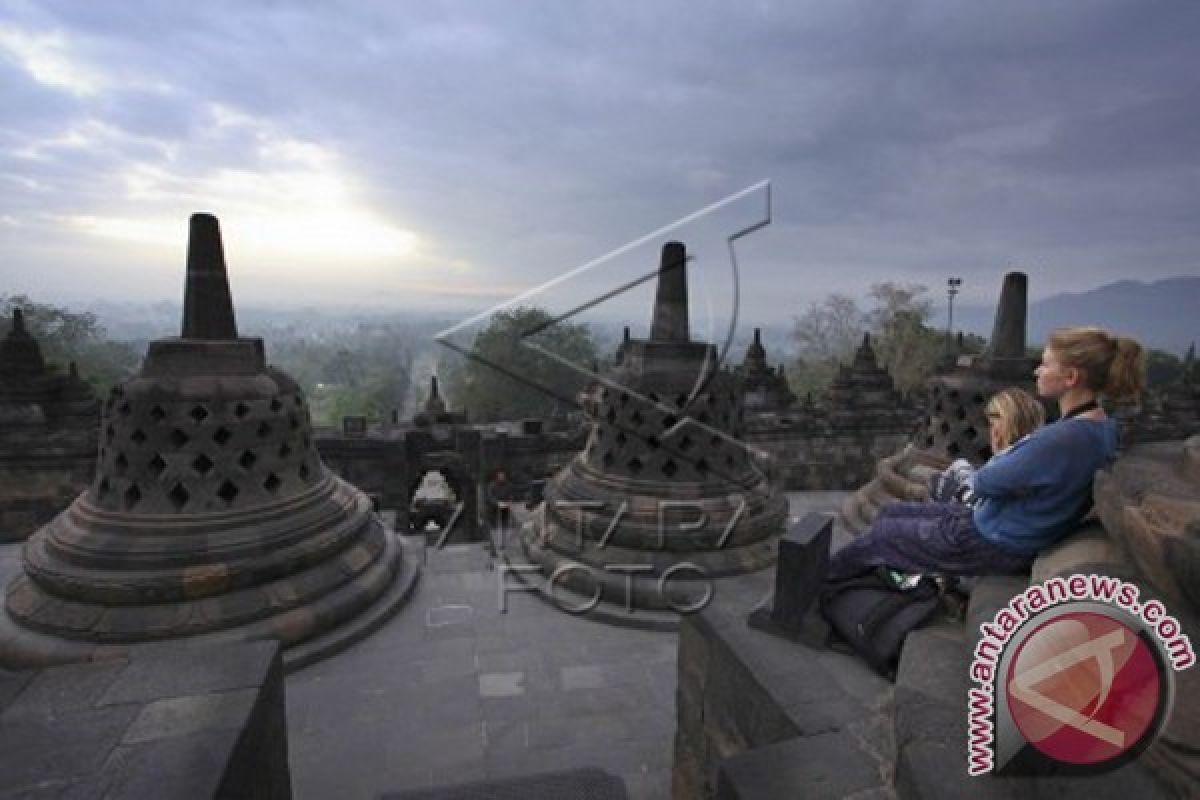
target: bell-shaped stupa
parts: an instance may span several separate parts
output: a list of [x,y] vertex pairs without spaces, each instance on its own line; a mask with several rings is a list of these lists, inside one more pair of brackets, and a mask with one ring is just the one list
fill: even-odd
[[70,504],[74,497],[89,484],[95,465],[99,403],[90,386],[81,379],[73,361],[65,373],[44,360],[38,341],[28,330],[22,308],[13,307],[10,329],[0,341],[0,451],[5,455],[0,460],[0,542],[22,540]]
[[881,459],[876,468],[876,477],[849,497],[842,506],[842,520],[851,532],[859,532],[868,526],[882,505],[896,500],[920,500],[928,498],[928,479],[931,472],[945,468],[952,460],[961,458],[979,466],[992,456],[985,412],[989,397],[1002,389],[1015,386],[1034,393],[1035,387],[1034,370],[1039,360],[1026,355],[1027,276],[1019,271],[1006,274],[997,308],[992,337],[987,351],[981,357],[962,359],[954,370],[936,374],[926,382],[927,405],[911,443],[899,452]]
[[314,445],[306,398],[292,377],[266,364],[262,339],[238,336],[217,219],[205,213],[192,216],[181,336],[151,341],[140,374],[113,389],[103,406],[97,468],[89,489],[27,541],[22,570],[8,586],[0,626],[0,665],[25,666],[90,658],[98,653],[154,640],[189,638],[210,640],[276,638],[285,644],[285,663],[293,667],[318,659],[366,634],[403,600],[415,579],[415,568],[402,554],[398,538],[381,524],[365,494],[325,469]]
[[687,604],[679,599],[703,592],[708,580],[758,570],[774,563],[774,536],[783,531],[787,514],[787,499],[772,488],[749,448],[739,440],[743,418],[741,393],[735,375],[718,367],[718,352],[712,344],[690,340],[685,245],[673,241],[663,247],[650,338],[624,338],[619,361],[586,396],[591,429],[584,451],[547,484],[542,512],[521,530],[526,557],[541,569],[553,588],[569,590],[620,611],[631,607],[672,614],[671,608]]

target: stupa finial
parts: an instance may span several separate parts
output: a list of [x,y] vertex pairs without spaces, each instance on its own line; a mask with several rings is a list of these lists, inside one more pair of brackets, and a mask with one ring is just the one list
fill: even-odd
[[676,241],[665,243],[662,251],[650,339],[661,341],[690,341],[689,330],[686,265],[687,257],[684,244]]
[[181,336],[186,339],[235,340],[238,336],[218,220],[213,214],[195,212],[190,219],[190,223],[182,330]]

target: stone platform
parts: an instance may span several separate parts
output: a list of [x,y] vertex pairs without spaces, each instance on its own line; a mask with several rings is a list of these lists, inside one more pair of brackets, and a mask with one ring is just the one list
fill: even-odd
[[[680,637],[676,740],[672,790],[673,800],[772,800],[780,797],[953,799],[1079,798],[1088,800],[1196,797],[1197,679],[1194,668],[1175,674],[1175,694],[1164,731],[1141,757],[1102,775],[1080,776],[1051,771],[1044,774],[971,777],[967,774],[967,716],[970,660],[981,623],[992,620],[1017,592],[1053,576],[1098,573],[1137,582],[1144,600],[1157,595],[1098,524],[1090,524],[1039,556],[1030,576],[982,578],[974,581],[964,621],[941,616],[907,636],[894,686],[871,672],[858,658],[797,643],[749,629],[745,620],[761,595],[749,581],[721,594],[701,613],[685,619]],[[1197,629],[1181,604],[1167,604],[1193,640]],[[770,575],[757,575],[762,593],[771,589]]]
[[[597,767],[623,779],[631,800],[665,800],[669,795],[675,719],[678,634],[613,626],[563,613],[530,592],[508,592],[506,613],[499,610],[498,572],[484,545],[468,544],[425,550],[421,582],[409,603],[383,628],[340,655],[294,673],[288,677],[289,742],[296,795],[300,798],[373,798],[385,794],[484,779],[496,779],[564,769]],[[814,492],[789,494],[790,514],[837,509],[846,492]]]
[[140,650],[130,658],[55,667],[29,672],[0,672],[0,796],[7,798],[104,798],[116,800],[152,797],[191,798],[235,797],[280,800],[291,797],[282,664],[277,642],[263,642],[196,649],[176,643],[159,644]]

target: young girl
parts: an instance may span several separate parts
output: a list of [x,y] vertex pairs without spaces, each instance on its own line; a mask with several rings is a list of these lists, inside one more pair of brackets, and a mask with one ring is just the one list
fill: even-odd
[[[1016,442],[1025,438],[1044,423],[1044,410],[1040,402],[1026,391],[1015,387],[1001,390],[990,399],[985,409],[985,415],[988,420],[990,447],[994,456],[1007,451]],[[972,485],[976,470],[966,459],[957,459],[944,471],[930,476],[930,498],[937,502],[956,501],[974,507],[975,499]]]
[[1145,359],[1141,346],[1132,339],[1114,336],[1097,327],[1062,328],[1051,334],[1036,374],[1038,395],[1058,401],[1061,419],[1038,429],[995,456],[975,473],[972,484],[976,500],[974,508],[958,503],[901,503],[885,506],[868,530],[831,557],[829,580],[841,580],[881,565],[909,572],[929,572],[951,575],[1009,574],[1026,572],[1037,553],[1075,528],[1091,506],[1093,474],[1113,458],[1117,449],[1117,426],[1097,404],[1101,394],[1117,399],[1137,397],[1144,383]]

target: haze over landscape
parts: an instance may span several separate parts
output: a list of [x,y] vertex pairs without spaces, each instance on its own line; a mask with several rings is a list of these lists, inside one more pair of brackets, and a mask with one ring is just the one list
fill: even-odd
[[[1200,7],[1190,3],[989,4],[759,3],[727,6],[498,3],[250,5],[236,3],[99,5],[0,1],[0,288],[72,304],[179,301],[187,215],[202,208],[220,215],[238,305],[478,312],[762,179],[771,180],[773,222],[739,244],[743,321],[777,325],[834,290],[862,298],[872,283],[889,280],[926,284],[944,315],[946,277],[963,277],[962,320],[988,316],[1004,271],[1028,270],[1033,301],[1117,283],[1200,276],[1200,82]],[[724,223],[714,219],[706,230],[680,230],[700,264],[723,264]],[[1125,285],[1101,294],[1087,313],[1116,312],[1126,298],[1145,297]],[[646,300],[614,301],[609,317],[644,319]],[[1179,329],[1160,338],[1174,349],[1190,337]],[[655,242],[630,255],[652,267]]]

